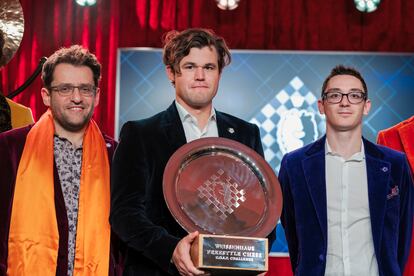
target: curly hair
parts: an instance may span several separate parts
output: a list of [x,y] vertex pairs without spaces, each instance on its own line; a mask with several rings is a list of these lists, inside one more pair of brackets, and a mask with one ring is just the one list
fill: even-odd
[[95,86],[98,86],[101,75],[101,65],[94,54],[91,53],[86,49],[79,45],[74,45],[68,48],[62,48],[58,50],[49,57],[43,66],[41,78],[45,87],[50,87],[53,80],[53,74],[55,69],[57,65],[63,63],[70,64],[74,66],[86,66],[90,68],[93,73],[93,77]]
[[200,49],[207,46],[215,48],[218,55],[218,66],[220,74],[222,69],[231,62],[231,54],[223,38],[215,34],[211,29],[192,28],[179,32],[174,30],[169,32],[164,35],[163,44],[164,42],[163,61],[166,66],[171,68],[174,73],[181,73],[179,66],[182,59],[189,54],[191,48],[196,48]]

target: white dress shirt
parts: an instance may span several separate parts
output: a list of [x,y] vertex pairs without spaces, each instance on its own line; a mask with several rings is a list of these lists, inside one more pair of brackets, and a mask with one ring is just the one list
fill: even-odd
[[363,142],[361,147],[361,151],[356,153],[346,160],[337,153],[333,152],[326,139],[325,152],[327,205],[328,233],[326,266],[325,275],[334,276],[363,276],[378,275],[378,266],[375,254],[371,228],[371,224],[368,195],[368,187],[365,156]]
[[187,143],[200,138],[209,137],[218,137],[218,129],[216,119],[216,114],[214,109],[212,106],[210,117],[209,115],[208,121],[206,125],[202,131],[198,126],[198,122],[197,118],[192,115],[181,105],[176,101],[175,102],[179,115],[180,119],[183,125]]

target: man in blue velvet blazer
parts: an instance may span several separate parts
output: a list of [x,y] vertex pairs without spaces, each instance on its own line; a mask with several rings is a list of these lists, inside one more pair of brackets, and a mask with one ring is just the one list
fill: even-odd
[[[194,266],[190,258],[189,251],[191,243],[197,236],[197,232],[188,234],[177,222],[170,213],[163,198],[162,180],[165,167],[169,159],[177,149],[186,143],[202,137],[222,137],[235,140],[248,146],[263,156],[263,151],[258,127],[235,117],[215,110],[211,102],[217,91],[222,68],[230,62],[230,54],[223,40],[210,31],[202,29],[189,29],[179,33],[174,31],[167,34],[164,50],[164,61],[169,79],[175,88],[176,99],[168,109],[144,120],[127,122],[121,129],[120,142],[114,155],[111,180],[111,214],[110,221],[114,231],[129,245],[124,275],[200,275],[204,273]],[[268,237],[270,245],[275,238],[274,230]]]
[[362,116],[369,113],[370,105],[365,82],[359,72],[352,68],[341,66],[336,66],[323,84],[322,97],[318,102],[319,111],[326,116],[326,136],[309,145],[284,155],[279,174],[284,200],[284,204],[281,219],[286,234],[293,273],[297,275],[402,275],[409,251],[413,217],[413,184],[405,155],[385,147],[376,145],[362,138]]

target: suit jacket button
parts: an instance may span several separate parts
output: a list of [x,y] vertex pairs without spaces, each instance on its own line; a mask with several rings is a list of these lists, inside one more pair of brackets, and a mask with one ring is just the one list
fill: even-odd
[[324,259],[324,255],[320,254],[322,255],[319,255],[319,259],[320,261],[324,261],[325,257]]

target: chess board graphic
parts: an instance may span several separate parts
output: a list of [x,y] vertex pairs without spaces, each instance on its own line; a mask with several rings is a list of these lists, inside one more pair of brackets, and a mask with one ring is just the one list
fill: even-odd
[[324,117],[320,115],[317,106],[317,97],[306,86],[297,75],[281,90],[275,92],[274,97],[260,109],[254,117],[248,121],[255,124],[259,127],[266,160],[277,173],[282,157],[286,153],[299,148],[316,140],[320,133],[325,133],[325,124]]

